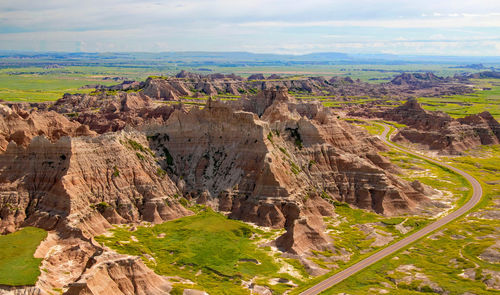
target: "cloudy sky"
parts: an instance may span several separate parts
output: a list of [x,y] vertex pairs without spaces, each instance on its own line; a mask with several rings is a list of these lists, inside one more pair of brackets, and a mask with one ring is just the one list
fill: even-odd
[[452,1],[434,0],[382,0],[378,1],[364,0],[351,1],[337,0],[187,0],[183,1],[167,0],[0,0],[0,50],[73,51],[99,52],[134,51],[245,51],[263,53],[289,53],[298,54],[316,52],[379,53],[429,55],[447,55],[500,56],[500,0],[456,0]]

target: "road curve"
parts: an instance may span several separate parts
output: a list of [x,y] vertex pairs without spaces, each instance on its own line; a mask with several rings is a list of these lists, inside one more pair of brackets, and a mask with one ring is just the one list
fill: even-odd
[[416,241],[461,216],[478,204],[482,197],[482,188],[479,182],[469,174],[459,169],[433,159],[400,147],[393,144],[386,139],[390,129],[386,124],[381,124],[384,128],[381,138],[386,145],[412,155],[414,155],[447,168],[461,175],[470,183],[473,190],[472,196],[466,204],[442,218],[434,222],[405,238],[381,250],[336,274],[324,280],[299,294],[306,295],[318,294],[335,285],[352,275],[375,263],[376,262]]

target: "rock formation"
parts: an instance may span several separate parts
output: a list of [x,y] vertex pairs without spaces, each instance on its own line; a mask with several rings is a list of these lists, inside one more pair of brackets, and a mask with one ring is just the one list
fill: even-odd
[[140,141],[146,146],[146,137],[136,134],[119,133],[103,135],[98,137],[64,137],[53,143],[42,137],[35,137],[26,148],[13,142],[8,145],[6,151],[0,155],[0,207],[0,233],[12,232],[22,225],[32,225],[50,230],[63,227],[77,228],[89,236],[101,233],[113,223],[148,221],[159,222],[188,214],[187,210],[177,203],[173,197],[178,191],[174,183],[162,172],[149,149],[143,146]]
[[[290,96],[287,89],[273,84],[259,95],[226,102],[209,99],[205,108],[161,105],[150,99],[163,99],[165,79],[149,79],[148,86],[140,92],[122,92],[112,95],[102,92],[95,95],[66,95],[47,110],[26,111],[17,106],[0,105],[0,121],[4,148],[0,154],[0,234],[8,233],[28,225],[48,229],[53,237],[45,242],[44,266],[49,270],[41,276],[33,292],[65,287],[69,294],[99,294],[105,292],[121,294],[160,294],[171,290],[165,279],[152,273],[138,258],[118,255],[96,244],[92,237],[103,233],[114,224],[158,223],[191,214],[180,202],[181,197],[228,213],[229,217],[273,228],[285,228],[287,232],[275,241],[275,245],[284,251],[300,255],[312,250],[327,250],[334,242],[324,233],[323,216],[333,216],[337,201],[386,215],[410,213],[430,204],[420,188],[391,174],[397,168],[377,153],[384,148],[378,139],[342,120],[318,102],[303,103]],[[60,267],[70,260],[80,264],[57,280],[52,279],[60,272]],[[485,115],[467,121],[494,127],[494,122]],[[172,91],[192,91],[180,83],[168,84]],[[223,82],[236,77],[213,75],[211,79]],[[207,91],[218,91],[214,83],[199,85]],[[197,77],[182,72],[177,79],[188,80]],[[319,80],[308,81],[312,90]]]
[[353,96],[369,96],[373,98],[384,98],[389,96],[393,99],[403,99],[409,97],[446,95],[469,93],[473,90],[462,82],[464,78],[446,78],[438,77],[431,73],[419,74],[404,73],[394,78],[391,82],[378,84],[365,83],[359,80],[354,81],[349,77],[334,77],[330,78],[322,77],[283,77],[276,75],[271,75],[267,78],[261,74],[254,74],[246,78],[235,75],[214,74],[202,75],[183,71],[175,76],[151,77],[143,82],[136,82],[126,81],[121,84],[112,86],[96,86],[97,91],[116,90],[138,91],[154,100],[169,100],[176,101],[184,97],[197,97],[201,95],[211,96],[221,94],[232,95],[253,94],[267,89],[279,87],[286,88],[294,92],[303,92],[315,95],[323,95],[327,94],[338,99],[348,100]]
[[13,141],[17,144],[25,147],[30,144],[32,138],[36,136],[44,136],[50,140],[55,141],[65,136],[90,136],[96,134],[89,130],[88,126],[82,125],[76,122],[73,122],[64,116],[55,112],[46,112],[32,111],[28,112],[21,109],[16,105],[11,108],[5,105],[0,105],[0,150],[5,151],[9,142]]
[[350,114],[362,116],[366,114],[372,117],[377,117],[407,125],[409,127],[401,128],[393,138],[394,141],[415,143],[420,145],[425,148],[443,153],[458,154],[463,151],[482,145],[495,144],[500,143],[500,125],[492,116],[489,112],[485,112],[456,119],[443,112],[427,111],[423,109],[416,99],[409,99],[406,103],[398,107],[383,111],[366,113],[364,112]]
[[[418,203],[425,202],[426,198],[407,183],[390,174],[378,165],[389,165],[376,154],[377,150],[369,140],[360,140],[357,128],[337,119],[318,103],[305,104],[297,102],[282,89],[265,91],[262,95],[232,103],[209,101],[205,110],[194,109],[187,113],[178,111],[174,112],[163,126],[151,126],[146,132],[150,140],[150,146],[162,160],[163,169],[170,171],[173,179],[177,179],[184,194],[198,199],[197,203],[202,203],[231,212],[230,216],[264,226],[285,227],[291,232],[312,231],[312,223],[308,224],[308,217],[320,215],[327,216],[333,213],[333,206],[321,198],[348,202],[353,205],[388,215],[410,212],[416,209]],[[304,201],[310,198],[315,200],[309,207],[320,206],[314,209],[305,209]],[[292,241],[281,245],[293,245],[297,249],[302,248]],[[323,246],[316,242],[315,247]]]
[[65,294],[72,295],[103,294],[134,294],[143,295],[168,294],[172,288],[169,282],[164,278],[156,274],[150,269],[146,267],[140,258],[136,257],[123,257],[122,255],[110,254],[98,256],[96,263],[84,273],[78,281],[69,285],[69,289]]
[[75,121],[87,126],[92,130],[98,133],[113,132],[121,130],[127,126],[134,127],[148,123],[163,124],[174,110],[184,108],[183,104],[171,105],[158,105],[154,104],[150,97],[141,93],[131,93],[121,92],[114,95],[108,95],[104,93],[93,95],[84,94],[66,95],[55,103],[50,109],[58,112],[67,114]]

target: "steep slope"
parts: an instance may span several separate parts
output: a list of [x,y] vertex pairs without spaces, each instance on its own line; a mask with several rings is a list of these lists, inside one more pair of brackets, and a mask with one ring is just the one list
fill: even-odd
[[113,95],[109,95],[102,93],[94,95],[82,94],[66,95],[55,103],[50,109],[71,116],[72,120],[88,126],[92,130],[98,133],[113,132],[121,130],[127,126],[134,127],[148,123],[154,123],[161,124],[165,122],[173,111],[177,109],[182,109],[184,105],[162,105],[154,104],[151,98],[142,92],[119,92]]
[[[26,224],[38,226],[49,230],[61,227],[77,228],[91,235],[102,233],[105,228],[109,227],[109,223],[136,222],[143,221],[158,222],[189,214],[173,197],[177,192],[176,186],[160,169],[149,150],[139,143],[145,142],[145,138],[139,134],[118,133],[104,135],[97,137],[79,137],[73,138],[65,137],[53,143],[42,137],[35,137],[26,148],[11,142],[4,153],[0,154],[0,204],[1,211],[0,232],[12,232],[18,227]],[[170,203],[168,207],[166,200]]]

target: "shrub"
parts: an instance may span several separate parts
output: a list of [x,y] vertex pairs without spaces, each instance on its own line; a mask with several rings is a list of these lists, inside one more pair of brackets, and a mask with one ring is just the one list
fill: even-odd
[[272,144],[273,142],[273,137],[272,132],[269,132],[267,136],[267,138]]
[[93,209],[95,209],[101,213],[103,213],[107,208],[112,207],[109,204],[103,201],[104,202],[102,202],[95,204],[91,205],[90,207]]
[[120,172],[116,166],[113,167],[113,172],[112,176],[114,177],[118,177],[120,174]]
[[290,162],[292,174],[293,172],[296,176],[297,175],[301,172],[301,170],[294,162]]
[[173,159],[173,158],[169,152],[169,151],[165,146],[163,149],[164,155],[165,153],[166,161],[168,166],[172,166],[174,164]]
[[166,171],[161,168],[158,168],[156,172],[156,175],[163,178],[167,173]]
[[189,207],[189,201],[183,197],[179,199],[179,203],[183,206],[187,208]]
[[279,150],[283,153],[288,157],[290,157],[290,156],[286,150],[285,148],[281,147],[279,147]]
[[148,148],[143,146],[139,143],[131,139],[128,139],[128,143],[131,147],[133,150],[140,151],[144,153],[148,153],[152,156],[154,157],[155,156],[153,152]]
[[300,149],[302,149],[303,145],[303,144],[300,133],[299,134],[298,128],[286,128],[286,130],[290,132],[290,136],[294,139],[294,144]]

